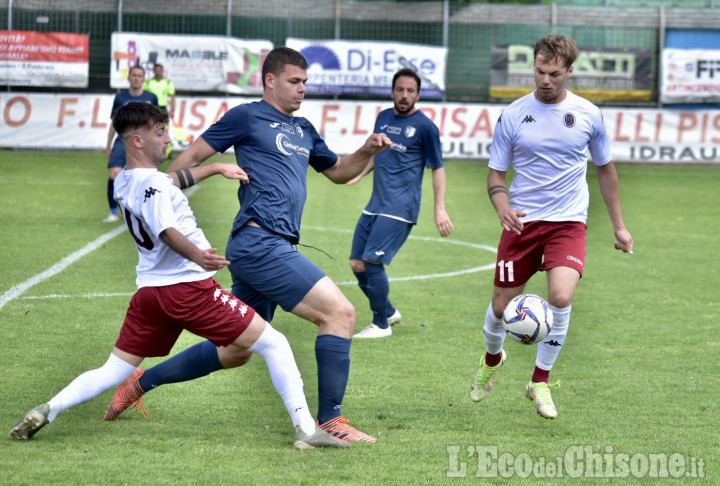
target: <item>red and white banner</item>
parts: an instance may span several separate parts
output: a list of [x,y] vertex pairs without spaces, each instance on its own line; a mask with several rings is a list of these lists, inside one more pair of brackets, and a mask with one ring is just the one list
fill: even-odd
[[110,87],[125,89],[129,88],[128,77],[130,68],[140,64],[146,71],[146,78],[152,77],[152,67],[158,63],[163,65],[166,77],[172,81],[177,91],[214,91],[246,95],[262,94],[262,78],[261,69],[265,57],[273,48],[273,42],[265,40],[245,40],[224,36],[209,36],[150,34],[127,32],[114,32],[111,37],[112,59],[110,69]]
[[68,87],[83,88],[88,87],[89,71],[89,35],[51,32],[13,31],[0,31],[0,84],[10,86]]
[[720,103],[720,50],[675,49],[667,48],[663,51],[662,63],[661,102],[666,103]]
[[[113,95],[9,93],[0,93],[0,148],[42,148],[103,150],[106,144]],[[603,114],[615,161],[622,162],[657,162],[679,164],[720,163],[720,110],[671,110],[624,108],[603,108]],[[496,120],[506,105],[420,102],[419,106],[438,125],[445,159],[488,160]],[[377,113],[393,105],[389,102],[366,102],[319,100],[305,100],[298,115],[308,118],[325,138],[330,148],[340,154],[347,153],[360,146],[372,131]],[[173,130],[187,134],[187,140],[196,138],[229,109],[239,104],[255,101],[260,98],[220,97],[190,97],[178,96]]]

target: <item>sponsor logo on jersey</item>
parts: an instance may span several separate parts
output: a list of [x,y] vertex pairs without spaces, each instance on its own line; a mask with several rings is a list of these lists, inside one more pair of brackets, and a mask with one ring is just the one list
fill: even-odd
[[375,255],[378,256],[382,256],[386,253],[383,251],[375,251]]
[[406,126],[404,133],[407,138],[413,138],[416,133],[416,128],[412,126],[408,126],[407,128]]
[[269,124],[270,128],[277,128],[280,124],[277,122],[273,123]]
[[566,113],[563,117],[563,122],[565,126],[571,128],[575,125],[576,121],[576,120],[575,116],[571,113]]
[[389,126],[386,124],[382,125],[379,128],[381,131],[386,129]]
[[392,150],[399,151],[397,152],[405,153],[407,150],[407,146],[404,145],[400,143],[393,141],[391,147],[388,147]]
[[289,140],[288,136],[283,133],[278,133],[276,137],[276,145],[279,151],[285,155],[290,156],[294,153],[309,158],[309,151],[307,148],[294,144]]
[[387,133],[394,134],[399,134],[403,131],[400,129],[402,128],[389,126],[387,129]]
[[293,126],[285,123],[283,123],[282,126],[282,130],[289,133],[293,134],[295,133],[294,128]]

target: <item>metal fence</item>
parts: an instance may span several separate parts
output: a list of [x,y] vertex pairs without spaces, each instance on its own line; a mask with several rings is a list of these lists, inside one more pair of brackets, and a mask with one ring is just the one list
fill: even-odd
[[[266,39],[283,46],[287,37],[404,42],[448,47],[445,98],[449,101],[474,102],[495,101],[489,95],[492,45],[518,43],[531,44],[550,31],[571,35],[581,47],[643,49],[649,51],[653,59],[651,74],[655,88],[652,101],[633,103],[655,105],[658,98],[658,58],[665,29],[673,28],[717,29],[720,24],[720,0],[569,0],[527,5],[490,4],[451,0],[402,1],[358,0],[265,0],[258,2],[235,0],[158,0],[151,2],[144,0],[0,0],[0,25],[15,30],[66,32],[88,34],[90,38],[89,92],[109,92],[109,68],[111,60],[111,34],[116,31],[179,34],[224,35],[245,39]],[[18,87],[11,90],[26,91],[30,89]]]

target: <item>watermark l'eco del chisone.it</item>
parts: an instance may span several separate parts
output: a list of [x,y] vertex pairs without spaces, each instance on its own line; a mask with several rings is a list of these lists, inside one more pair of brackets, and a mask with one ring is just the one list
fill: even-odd
[[524,452],[514,453],[501,451],[497,445],[447,445],[448,463],[446,478],[471,476],[489,478],[493,477],[510,478],[559,478],[563,477],[578,478],[705,478],[705,459],[685,455],[678,452],[668,453],[646,453],[642,452],[630,453],[616,450],[610,444],[600,448],[590,445],[570,445],[561,456],[542,456],[534,457]]

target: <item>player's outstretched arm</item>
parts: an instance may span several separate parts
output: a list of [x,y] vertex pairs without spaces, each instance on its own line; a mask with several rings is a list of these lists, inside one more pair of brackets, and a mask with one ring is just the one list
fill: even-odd
[[245,171],[236,164],[220,163],[213,163],[191,168],[183,169],[173,172],[167,173],[173,180],[174,185],[181,189],[185,189],[207,178],[217,174],[222,174],[226,179],[238,180],[245,184],[249,183],[249,178]]
[[167,172],[168,173],[174,172],[179,170],[198,166],[217,153],[202,137],[198,137],[186,150],[182,152],[180,156],[168,167]]
[[374,168],[374,155],[370,160],[369,162],[360,174],[352,179],[345,184],[349,185],[353,185],[357,183],[365,176],[371,172]]
[[363,146],[351,154],[338,158],[337,162],[331,167],[322,172],[324,175],[333,182],[337,184],[344,184],[359,175],[367,166],[374,154],[378,153],[388,147],[392,147],[392,142],[387,136],[380,134],[372,134],[366,141]]
[[171,227],[166,229],[160,234],[160,238],[172,249],[189,260],[193,261],[207,271],[211,271],[218,270],[230,264],[223,256],[216,254],[217,249],[213,248],[201,250],[197,247],[180,232],[176,229]]
[[621,208],[619,182],[616,169],[612,161],[607,164],[596,167],[600,189],[612,223],[614,233],[616,240],[614,244],[615,248],[631,254],[633,253],[634,240],[625,226]]

